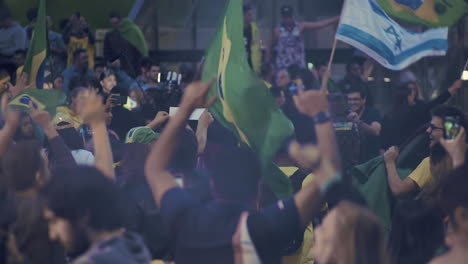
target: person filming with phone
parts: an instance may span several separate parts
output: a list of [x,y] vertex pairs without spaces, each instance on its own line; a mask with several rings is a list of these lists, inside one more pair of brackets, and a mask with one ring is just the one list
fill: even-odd
[[426,131],[429,135],[430,143],[430,156],[424,159],[412,173],[406,179],[401,179],[398,174],[396,166],[396,160],[399,153],[397,147],[392,147],[386,151],[384,155],[389,185],[394,196],[400,197],[418,191],[426,191],[430,195],[430,189],[434,190],[438,185],[441,179],[447,175],[455,168],[463,164],[465,159],[465,154],[467,150],[467,140],[466,133],[467,125],[464,114],[465,113],[454,107],[442,105],[433,109],[431,114],[432,118],[430,123]]

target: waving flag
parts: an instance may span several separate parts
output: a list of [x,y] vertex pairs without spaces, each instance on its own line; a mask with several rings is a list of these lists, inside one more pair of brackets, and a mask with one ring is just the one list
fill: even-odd
[[46,11],[45,0],[40,0],[37,19],[32,36],[30,46],[26,57],[24,66],[23,71],[27,73],[29,77],[29,82],[32,88],[37,88],[42,89],[44,81],[44,71],[45,61],[47,54],[47,36],[46,15]]
[[373,0],[346,0],[339,27],[335,38],[355,47],[368,55],[385,67],[392,70],[399,70],[403,69],[422,58],[428,56],[444,56],[448,48],[448,28],[444,28],[430,29],[422,33],[418,33],[410,31],[402,27],[387,15],[381,7]]
[[293,133],[293,126],[277,107],[271,94],[265,85],[250,68],[244,46],[242,0],[230,0],[214,40],[208,51],[204,67],[203,78],[206,82],[215,76],[217,80],[211,88],[209,96],[218,96],[217,102],[209,109],[218,122],[232,131],[245,146],[251,148],[259,157],[262,163],[263,173],[265,181],[275,193],[278,198],[285,198],[292,194],[292,190],[289,180],[272,162],[274,156],[281,146]]
[[450,26],[456,23],[462,16],[468,12],[468,2],[463,0],[377,0],[380,6],[390,15],[402,20],[412,23],[421,24],[430,27],[439,27]]
[[9,105],[18,109],[22,111],[29,112],[30,108],[29,103],[32,102],[33,106],[39,109],[47,111],[53,116],[55,115],[57,105],[58,106],[66,104],[66,96],[63,91],[55,90],[31,89],[27,89],[9,101]]

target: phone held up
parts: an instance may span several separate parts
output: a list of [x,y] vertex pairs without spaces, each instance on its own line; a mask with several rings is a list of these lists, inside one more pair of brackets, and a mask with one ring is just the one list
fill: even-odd
[[458,117],[448,116],[447,116],[444,121],[444,138],[450,140],[454,140],[457,136],[460,130],[460,121]]

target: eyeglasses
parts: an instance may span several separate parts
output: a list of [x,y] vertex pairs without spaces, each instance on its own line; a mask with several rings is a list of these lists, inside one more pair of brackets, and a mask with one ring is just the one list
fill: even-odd
[[430,130],[438,130],[436,129],[444,130],[444,128],[442,127],[438,127],[432,124],[430,124],[429,123],[428,128],[430,128]]

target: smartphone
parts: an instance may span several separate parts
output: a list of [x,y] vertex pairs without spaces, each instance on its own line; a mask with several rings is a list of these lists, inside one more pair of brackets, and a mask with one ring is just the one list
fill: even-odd
[[130,111],[134,109],[138,106],[138,103],[130,97],[127,97],[126,105],[125,103],[123,106],[123,107]]
[[311,70],[313,69],[314,65],[312,62],[310,62],[306,65],[308,65],[308,69]]
[[460,130],[460,121],[458,117],[455,117],[449,116],[445,118],[444,123],[444,138],[450,140],[454,140],[457,136]]
[[288,88],[290,93],[293,95],[297,95],[298,93],[299,88],[297,84],[295,83],[291,83]]
[[127,96],[116,96],[112,99],[115,99],[113,100],[116,105],[123,105],[127,103]]

